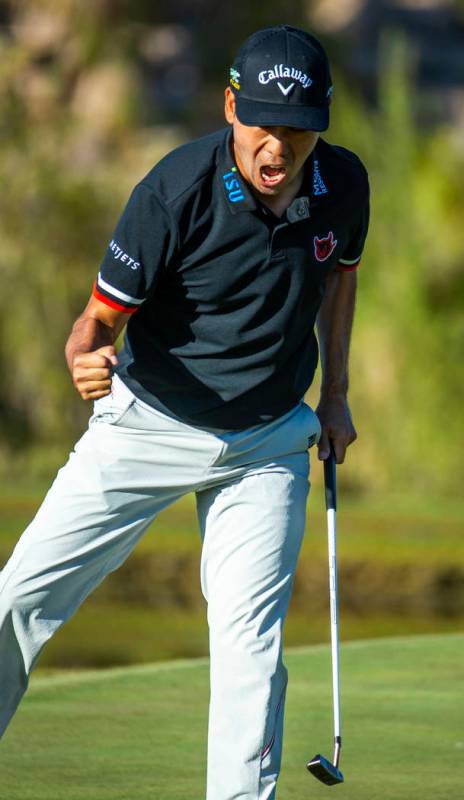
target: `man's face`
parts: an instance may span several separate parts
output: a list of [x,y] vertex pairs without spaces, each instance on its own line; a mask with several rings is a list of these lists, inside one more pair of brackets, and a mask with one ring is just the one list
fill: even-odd
[[225,118],[233,127],[233,144],[236,163],[245,180],[252,185],[257,192],[268,197],[276,196],[291,188],[299,180],[302,167],[316,145],[319,136],[318,132],[282,126],[258,127],[242,125],[235,114],[235,96],[228,86],[225,92]]

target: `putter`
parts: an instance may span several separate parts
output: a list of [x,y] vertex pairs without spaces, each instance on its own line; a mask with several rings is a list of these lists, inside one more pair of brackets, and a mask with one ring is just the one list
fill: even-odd
[[329,458],[324,461],[324,472],[325,498],[327,514],[328,534],[329,574],[331,637],[333,696],[334,726],[334,752],[333,763],[319,753],[307,763],[307,769],[317,778],[326,785],[333,785],[344,782],[344,778],[339,768],[341,744],[340,701],[339,674],[338,632],[337,566],[336,555],[336,469],[334,452],[332,445]]

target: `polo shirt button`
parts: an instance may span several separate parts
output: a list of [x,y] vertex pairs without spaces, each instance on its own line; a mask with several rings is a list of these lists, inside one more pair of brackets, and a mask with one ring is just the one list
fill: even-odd
[[297,212],[298,216],[302,217],[305,216],[306,212],[306,210],[304,206],[302,205],[300,205],[297,210]]

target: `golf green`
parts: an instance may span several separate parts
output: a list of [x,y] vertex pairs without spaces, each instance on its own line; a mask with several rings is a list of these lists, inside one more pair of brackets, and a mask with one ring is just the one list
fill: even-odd
[[[305,763],[319,751],[332,760],[332,716],[329,648],[325,645],[287,650],[285,658],[290,676],[286,713],[283,764],[278,793],[279,800],[317,799],[332,793],[342,800],[446,800],[464,793],[464,634],[452,634],[345,642],[341,650],[342,718],[344,742],[341,763],[345,784],[332,787],[324,786],[306,771]],[[208,662],[204,659],[126,668],[35,677],[20,709],[0,745],[0,799],[5,800],[200,800],[204,795],[208,689]],[[227,763],[223,779],[227,782]]]

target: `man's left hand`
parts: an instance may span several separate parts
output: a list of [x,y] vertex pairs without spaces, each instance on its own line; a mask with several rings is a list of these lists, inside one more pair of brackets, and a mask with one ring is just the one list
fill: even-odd
[[351,414],[346,396],[345,394],[326,397],[321,397],[316,413],[320,421],[322,430],[320,440],[318,444],[318,456],[321,461],[328,458],[330,454],[330,442],[334,449],[336,464],[343,464],[347,447],[358,437],[352,421]]

